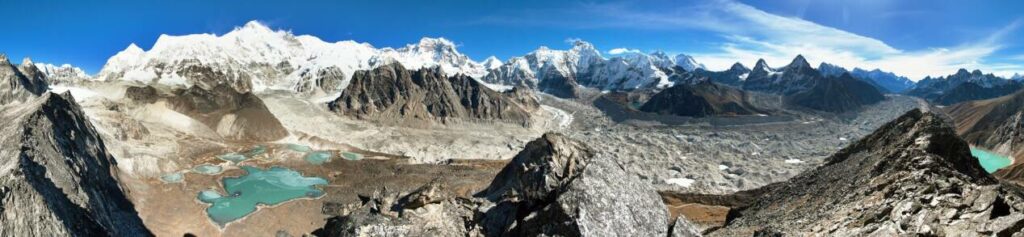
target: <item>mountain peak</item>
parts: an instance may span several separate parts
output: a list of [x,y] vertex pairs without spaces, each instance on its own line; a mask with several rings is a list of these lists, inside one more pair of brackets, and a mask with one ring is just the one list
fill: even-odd
[[742,64],[738,62],[735,62],[730,68],[730,70],[737,71],[745,71],[750,70]]
[[490,56],[484,60],[481,64],[487,69],[489,70],[494,69],[500,67],[503,63],[501,60],[494,56]]
[[685,54],[677,54],[675,57],[675,61],[676,65],[680,66],[687,70],[688,71],[692,71],[698,68],[705,68],[703,64],[698,63],[692,56]]
[[33,62],[30,57],[25,57],[22,61],[21,65],[24,66],[29,66],[33,65]]
[[964,68],[960,68],[957,72],[956,74],[959,75],[965,75],[970,74],[970,72]]
[[241,28],[237,28],[234,30],[244,30],[265,31],[273,31],[273,30],[263,23],[257,20],[252,20],[248,22]]
[[448,39],[442,38],[438,38],[422,37],[418,44],[422,48],[446,49],[453,49],[456,47],[454,43]]
[[9,60],[6,54],[2,53],[0,53],[0,65],[6,64],[10,64]]
[[787,67],[804,68],[810,67],[809,63],[808,63],[804,57],[804,56],[798,54],[792,61]]

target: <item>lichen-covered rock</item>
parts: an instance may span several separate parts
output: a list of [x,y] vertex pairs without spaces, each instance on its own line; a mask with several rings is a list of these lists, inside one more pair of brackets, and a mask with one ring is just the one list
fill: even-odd
[[25,103],[7,107],[0,105],[0,117],[5,123],[0,127],[0,160],[0,236],[151,236],[116,179],[118,172],[114,158],[108,154],[101,138],[69,93],[60,95],[47,93]]

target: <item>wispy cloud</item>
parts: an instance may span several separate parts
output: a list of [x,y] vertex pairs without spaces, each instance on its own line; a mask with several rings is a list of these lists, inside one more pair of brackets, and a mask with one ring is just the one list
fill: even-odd
[[959,45],[908,51],[893,47],[880,40],[825,26],[799,18],[776,15],[733,0],[712,0],[698,4],[672,8],[644,9],[628,3],[583,4],[568,10],[557,11],[552,9],[534,10],[511,14],[498,14],[476,22],[486,24],[511,24],[552,27],[591,28],[618,28],[652,30],[697,30],[709,32],[721,37],[722,41],[713,43],[713,47],[702,52],[691,53],[695,58],[713,69],[723,69],[738,61],[748,63],[764,58],[770,65],[781,65],[788,63],[796,54],[802,54],[814,63],[824,61],[848,67],[879,68],[917,79],[930,75],[934,76],[950,74],[961,68],[975,68],[1006,75],[1016,71],[1024,71],[1024,67],[990,62],[990,57],[1003,48],[1008,34],[1017,30],[1021,24],[1021,20],[1014,21],[985,37]]
[[626,53],[640,53],[641,51],[637,49],[619,48],[615,48],[610,50],[606,53],[613,55],[621,54]]

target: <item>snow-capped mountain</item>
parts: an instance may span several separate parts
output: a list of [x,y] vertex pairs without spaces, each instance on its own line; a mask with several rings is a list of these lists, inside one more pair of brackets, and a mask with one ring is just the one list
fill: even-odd
[[314,36],[306,35],[295,35],[288,31],[273,30],[257,21],[252,21],[223,35],[201,34],[178,36],[161,35],[152,48],[147,51],[134,44],[110,58],[96,78],[103,80],[127,80],[174,85],[197,85],[210,86],[224,82],[242,91],[259,91],[269,89],[280,89],[302,91],[320,89],[327,92],[335,92],[345,87],[354,71],[368,69],[396,61],[408,68],[439,67],[448,75],[463,74],[481,78],[487,71],[485,67],[457,51],[455,44],[444,38],[422,38],[420,42],[396,49],[390,48],[378,49],[369,44],[352,41],[326,42]]
[[938,104],[949,105],[964,101],[994,98],[1012,93],[1024,87],[1022,83],[1017,81],[1005,79],[994,75],[990,73],[986,74],[979,70],[969,71],[965,69],[959,69],[957,73],[943,77],[927,77],[917,82],[913,89],[906,92],[906,94],[921,97]]
[[698,62],[691,56],[684,54],[677,54],[674,59],[675,65],[679,66],[688,71],[693,71],[696,69],[706,69],[704,65]]
[[838,77],[844,73],[849,73],[855,78],[863,80],[882,90],[889,92],[894,92],[898,93],[909,89],[914,86],[914,82],[905,77],[897,75],[891,72],[887,72],[876,69],[870,71],[859,68],[855,68],[851,71],[839,66],[822,62],[817,69],[825,76],[834,76]]
[[604,90],[629,90],[641,88],[667,87],[674,83],[668,79],[673,74],[705,67],[689,56],[682,54],[672,57],[663,52],[654,52],[650,54],[635,52],[627,52],[616,54],[606,58],[591,43],[579,40],[575,40],[569,50],[556,50],[546,47],[542,47],[524,56],[511,58],[504,64],[490,70],[483,80],[490,83],[510,85],[520,85],[536,88],[539,82],[552,78],[560,80],[567,78],[572,78],[581,85]]
[[491,56],[487,58],[480,64],[487,70],[492,70],[498,68],[504,63],[496,57],[495,56]]
[[[89,79],[90,77],[85,71],[77,67],[75,67],[69,64],[63,64],[59,66],[46,63],[33,63],[47,79],[50,84],[59,84],[72,83]],[[28,61],[31,63],[30,59],[25,59]]]
[[1019,81],[1024,80],[1024,75],[1022,75],[1018,73],[1014,73],[1014,75],[1010,78],[1013,80]]

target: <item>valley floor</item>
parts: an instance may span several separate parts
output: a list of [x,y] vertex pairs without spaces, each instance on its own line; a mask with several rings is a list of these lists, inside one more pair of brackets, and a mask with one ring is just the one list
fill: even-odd
[[[594,105],[595,95],[569,101],[542,94],[542,108],[535,113],[533,125],[527,128],[508,124],[471,122],[413,128],[384,125],[338,116],[314,100],[289,93],[267,93],[258,95],[290,133],[285,139],[267,142],[227,141],[196,122],[159,104],[136,104],[123,99],[123,86],[98,83],[87,88],[95,94],[82,102],[84,109],[100,132],[122,171],[121,178],[145,223],[157,235],[241,236],[260,235],[282,231],[294,235],[309,232],[322,226],[328,216],[344,214],[350,206],[360,203],[359,196],[404,194],[431,181],[441,181],[451,195],[467,197],[484,188],[504,164],[530,141],[549,131],[560,132],[612,157],[630,174],[652,184],[659,190],[718,194],[750,189],[781,181],[821,164],[824,158],[908,110],[921,106],[918,99],[894,95],[857,113],[830,116],[789,110],[785,119],[759,119],[768,122],[691,120],[684,124],[666,125],[650,121],[628,120],[616,122]],[[195,198],[199,191],[212,189],[221,190],[220,178],[242,175],[237,165],[218,160],[215,155],[247,149],[256,145],[271,146],[268,160],[251,160],[242,163],[261,167],[285,166],[307,175],[326,178],[329,183],[324,189],[326,195],[318,199],[290,201],[271,208],[264,208],[222,229],[208,219],[204,210],[208,206]],[[307,145],[317,150],[360,153],[366,158],[358,161],[339,159],[320,165],[309,164],[298,155],[273,148],[293,143]],[[217,175],[185,174],[183,183],[163,183],[159,176],[188,169],[200,164],[219,164],[229,168]]]

